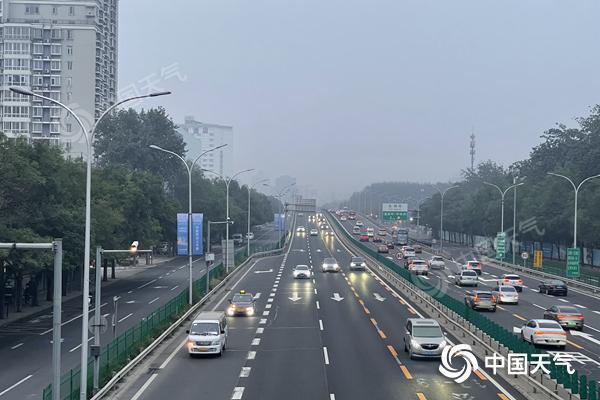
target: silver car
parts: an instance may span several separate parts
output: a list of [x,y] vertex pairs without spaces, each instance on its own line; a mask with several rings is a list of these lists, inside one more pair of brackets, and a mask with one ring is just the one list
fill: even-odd
[[455,284],[459,286],[473,286],[478,287],[478,275],[475,271],[469,270],[460,270],[455,276]]
[[364,258],[362,257],[352,257],[350,264],[350,271],[357,270],[363,271],[366,270],[366,263]]
[[325,258],[322,264],[322,272],[339,272],[340,268],[335,258],[330,257],[326,258]]
[[433,319],[427,319],[409,318],[406,323],[404,339],[404,350],[409,353],[409,358],[440,358],[444,348],[448,344],[438,322]]

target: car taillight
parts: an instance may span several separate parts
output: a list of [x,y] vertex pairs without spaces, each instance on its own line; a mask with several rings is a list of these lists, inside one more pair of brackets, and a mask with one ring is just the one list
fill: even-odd
[[557,317],[559,319],[569,318],[576,319],[583,319],[584,317],[580,315],[566,315],[558,314]]
[[519,284],[523,284],[523,282],[520,278],[517,282]]
[[508,283],[511,281],[508,279],[504,279],[504,281],[503,279],[504,283]]
[[537,335],[544,335],[546,334],[551,335],[555,335],[566,336],[566,334],[565,332],[547,331],[535,331],[534,334]]
[[477,296],[474,297],[474,302],[479,302],[479,297]]
[[494,294],[491,298],[491,301],[494,303],[496,303],[497,299],[496,301],[496,297]]

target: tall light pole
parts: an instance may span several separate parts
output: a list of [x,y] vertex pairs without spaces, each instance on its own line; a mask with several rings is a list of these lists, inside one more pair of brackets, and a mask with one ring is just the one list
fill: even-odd
[[249,258],[250,254],[250,249],[251,215],[251,190],[257,185],[262,183],[265,186],[269,186],[264,182],[266,182],[270,179],[262,179],[252,184],[247,186],[248,190],[248,205],[247,220],[248,218],[247,225],[247,255]]
[[187,248],[188,252],[189,274],[189,302],[188,300],[189,305],[193,305],[193,279],[192,268],[193,264],[192,247],[192,175],[193,169],[197,161],[201,159],[201,157],[208,153],[227,146],[227,144],[224,144],[210,149],[203,152],[194,159],[191,164],[188,164],[184,158],[178,154],[169,150],[167,150],[156,145],[150,145],[149,148],[156,150],[161,151],[176,157],[184,163],[188,176],[188,244]]
[[93,157],[93,147],[96,128],[104,117],[115,108],[124,103],[139,99],[151,97],[155,97],[172,94],[169,91],[157,92],[144,95],[131,97],[121,100],[110,106],[102,113],[92,126],[89,132],[88,131],[79,117],[71,108],[55,99],[41,95],[20,87],[10,87],[10,90],[16,93],[27,96],[34,97],[54,103],[65,110],[72,115],[83,132],[86,142],[87,149],[86,182],[85,226],[84,241],[84,254],[82,300],[83,304],[82,317],[82,332],[81,361],[80,372],[81,376],[80,391],[80,400],[87,400],[88,333],[89,303],[89,277],[90,255],[91,239],[90,235],[91,227],[91,165]]
[[488,182],[482,182],[485,184],[492,187],[496,188],[499,192],[501,196],[501,232],[504,232],[504,201],[506,193],[511,189],[524,184],[523,182],[511,185],[503,191],[499,186]]
[[[282,228],[281,215],[283,207],[283,197],[292,187],[296,185],[296,183],[291,183],[293,184],[288,185],[281,189],[281,191],[276,195],[274,197],[279,199],[280,203],[280,208],[278,218],[278,223],[279,237],[281,241],[282,232]],[[284,220],[285,222],[285,218],[284,216]]]
[[573,181],[573,180],[563,175],[555,173],[549,172],[548,174],[566,179],[572,186],[574,190],[574,217],[573,240],[573,248],[577,248],[577,233],[578,199],[578,193],[582,185],[586,182],[592,179],[600,177],[600,174],[592,176],[586,178],[577,185]]
[[435,189],[440,193],[441,197],[440,219],[440,251],[444,250],[443,249],[443,220],[444,202],[444,198],[447,192],[452,189],[460,187],[458,185],[454,185],[442,191],[440,189],[436,188]]
[[[516,262],[516,253],[515,248],[516,250],[517,227],[516,225],[517,207],[517,187],[515,187],[513,193],[513,224],[512,247],[512,264],[514,265]],[[527,177],[519,177],[515,175],[513,178],[513,185],[516,184],[518,179],[524,180]]]

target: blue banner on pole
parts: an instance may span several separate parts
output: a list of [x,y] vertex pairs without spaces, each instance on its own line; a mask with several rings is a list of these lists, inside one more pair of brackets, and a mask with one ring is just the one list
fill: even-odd
[[[177,213],[177,255],[182,256],[188,256],[188,213]],[[192,213],[192,255],[197,256],[203,255],[203,213]]]
[[203,255],[203,242],[202,238],[203,228],[203,213],[193,213],[192,216],[192,255],[199,256]]
[[280,214],[276,213],[275,215],[274,213],[274,222],[277,230],[285,230],[285,214]]
[[177,255],[184,256],[188,255],[188,213],[177,213]]

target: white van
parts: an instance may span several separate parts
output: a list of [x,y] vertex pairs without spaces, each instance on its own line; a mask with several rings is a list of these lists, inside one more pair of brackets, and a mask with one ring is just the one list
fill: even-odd
[[192,322],[189,330],[187,330],[187,347],[189,355],[192,357],[198,354],[215,354],[222,355],[226,348],[228,332],[227,320],[224,312],[218,312],[212,311],[210,312],[202,312],[198,314]]

